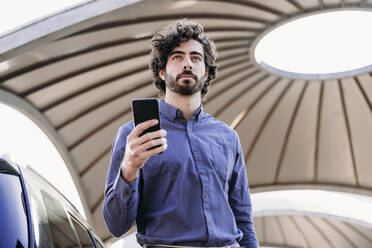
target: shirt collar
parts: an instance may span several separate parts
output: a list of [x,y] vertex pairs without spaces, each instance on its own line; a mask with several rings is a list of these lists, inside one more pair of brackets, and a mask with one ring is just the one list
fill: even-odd
[[[166,103],[164,100],[160,100],[159,103],[159,111],[166,116],[172,121],[174,121],[177,119],[183,118],[184,115],[183,114],[182,110],[179,109],[170,104]],[[202,117],[204,114],[202,105],[200,105],[200,107],[195,112],[190,119],[194,119],[198,122]]]

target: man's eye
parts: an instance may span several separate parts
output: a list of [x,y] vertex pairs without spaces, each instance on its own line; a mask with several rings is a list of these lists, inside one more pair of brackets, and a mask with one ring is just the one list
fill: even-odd
[[199,57],[193,57],[192,59],[196,61],[201,61],[203,60]]
[[181,59],[181,56],[179,55],[175,55],[177,56],[173,56],[173,60],[177,60]]

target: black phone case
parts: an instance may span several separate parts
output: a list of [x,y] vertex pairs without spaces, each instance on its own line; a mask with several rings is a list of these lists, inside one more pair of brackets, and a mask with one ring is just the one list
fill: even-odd
[[143,131],[140,135],[141,136],[149,132],[151,132],[156,131],[161,129],[158,101],[156,98],[137,98],[132,100],[132,106],[133,118],[135,126],[139,124],[148,120],[154,119],[158,119],[158,124],[147,129]]

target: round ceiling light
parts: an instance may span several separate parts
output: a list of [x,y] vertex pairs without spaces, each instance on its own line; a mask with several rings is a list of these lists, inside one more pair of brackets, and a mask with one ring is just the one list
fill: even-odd
[[323,12],[316,14],[298,18],[277,26],[265,33],[257,39],[252,47],[253,51],[251,53],[255,62],[267,70],[273,73],[292,78],[311,79],[318,79],[341,78],[361,74],[372,70],[372,34],[369,30],[369,26],[372,21],[372,12],[364,10],[357,10],[344,10]]

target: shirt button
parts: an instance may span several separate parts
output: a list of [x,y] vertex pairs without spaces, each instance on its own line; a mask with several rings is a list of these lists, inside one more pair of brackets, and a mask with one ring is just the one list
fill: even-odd
[[130,192],[128,191],[126,191],[124,192],[126,196],[129,196],[130,194]]
[[196,148],[194,148],[194,152],[198,152],[198,149]]
[[206,199],[208,198],[208,194],[206,192],[204,195],[205,200]]
[[192,132],[192,129],[188,129],[189,132]]
[[210,221],[206,222],[209,224],[207,225],[211,225],[211,222]]
[[204,170],[200,170],[201,175],[202,174],[205,174],[205,171]]

